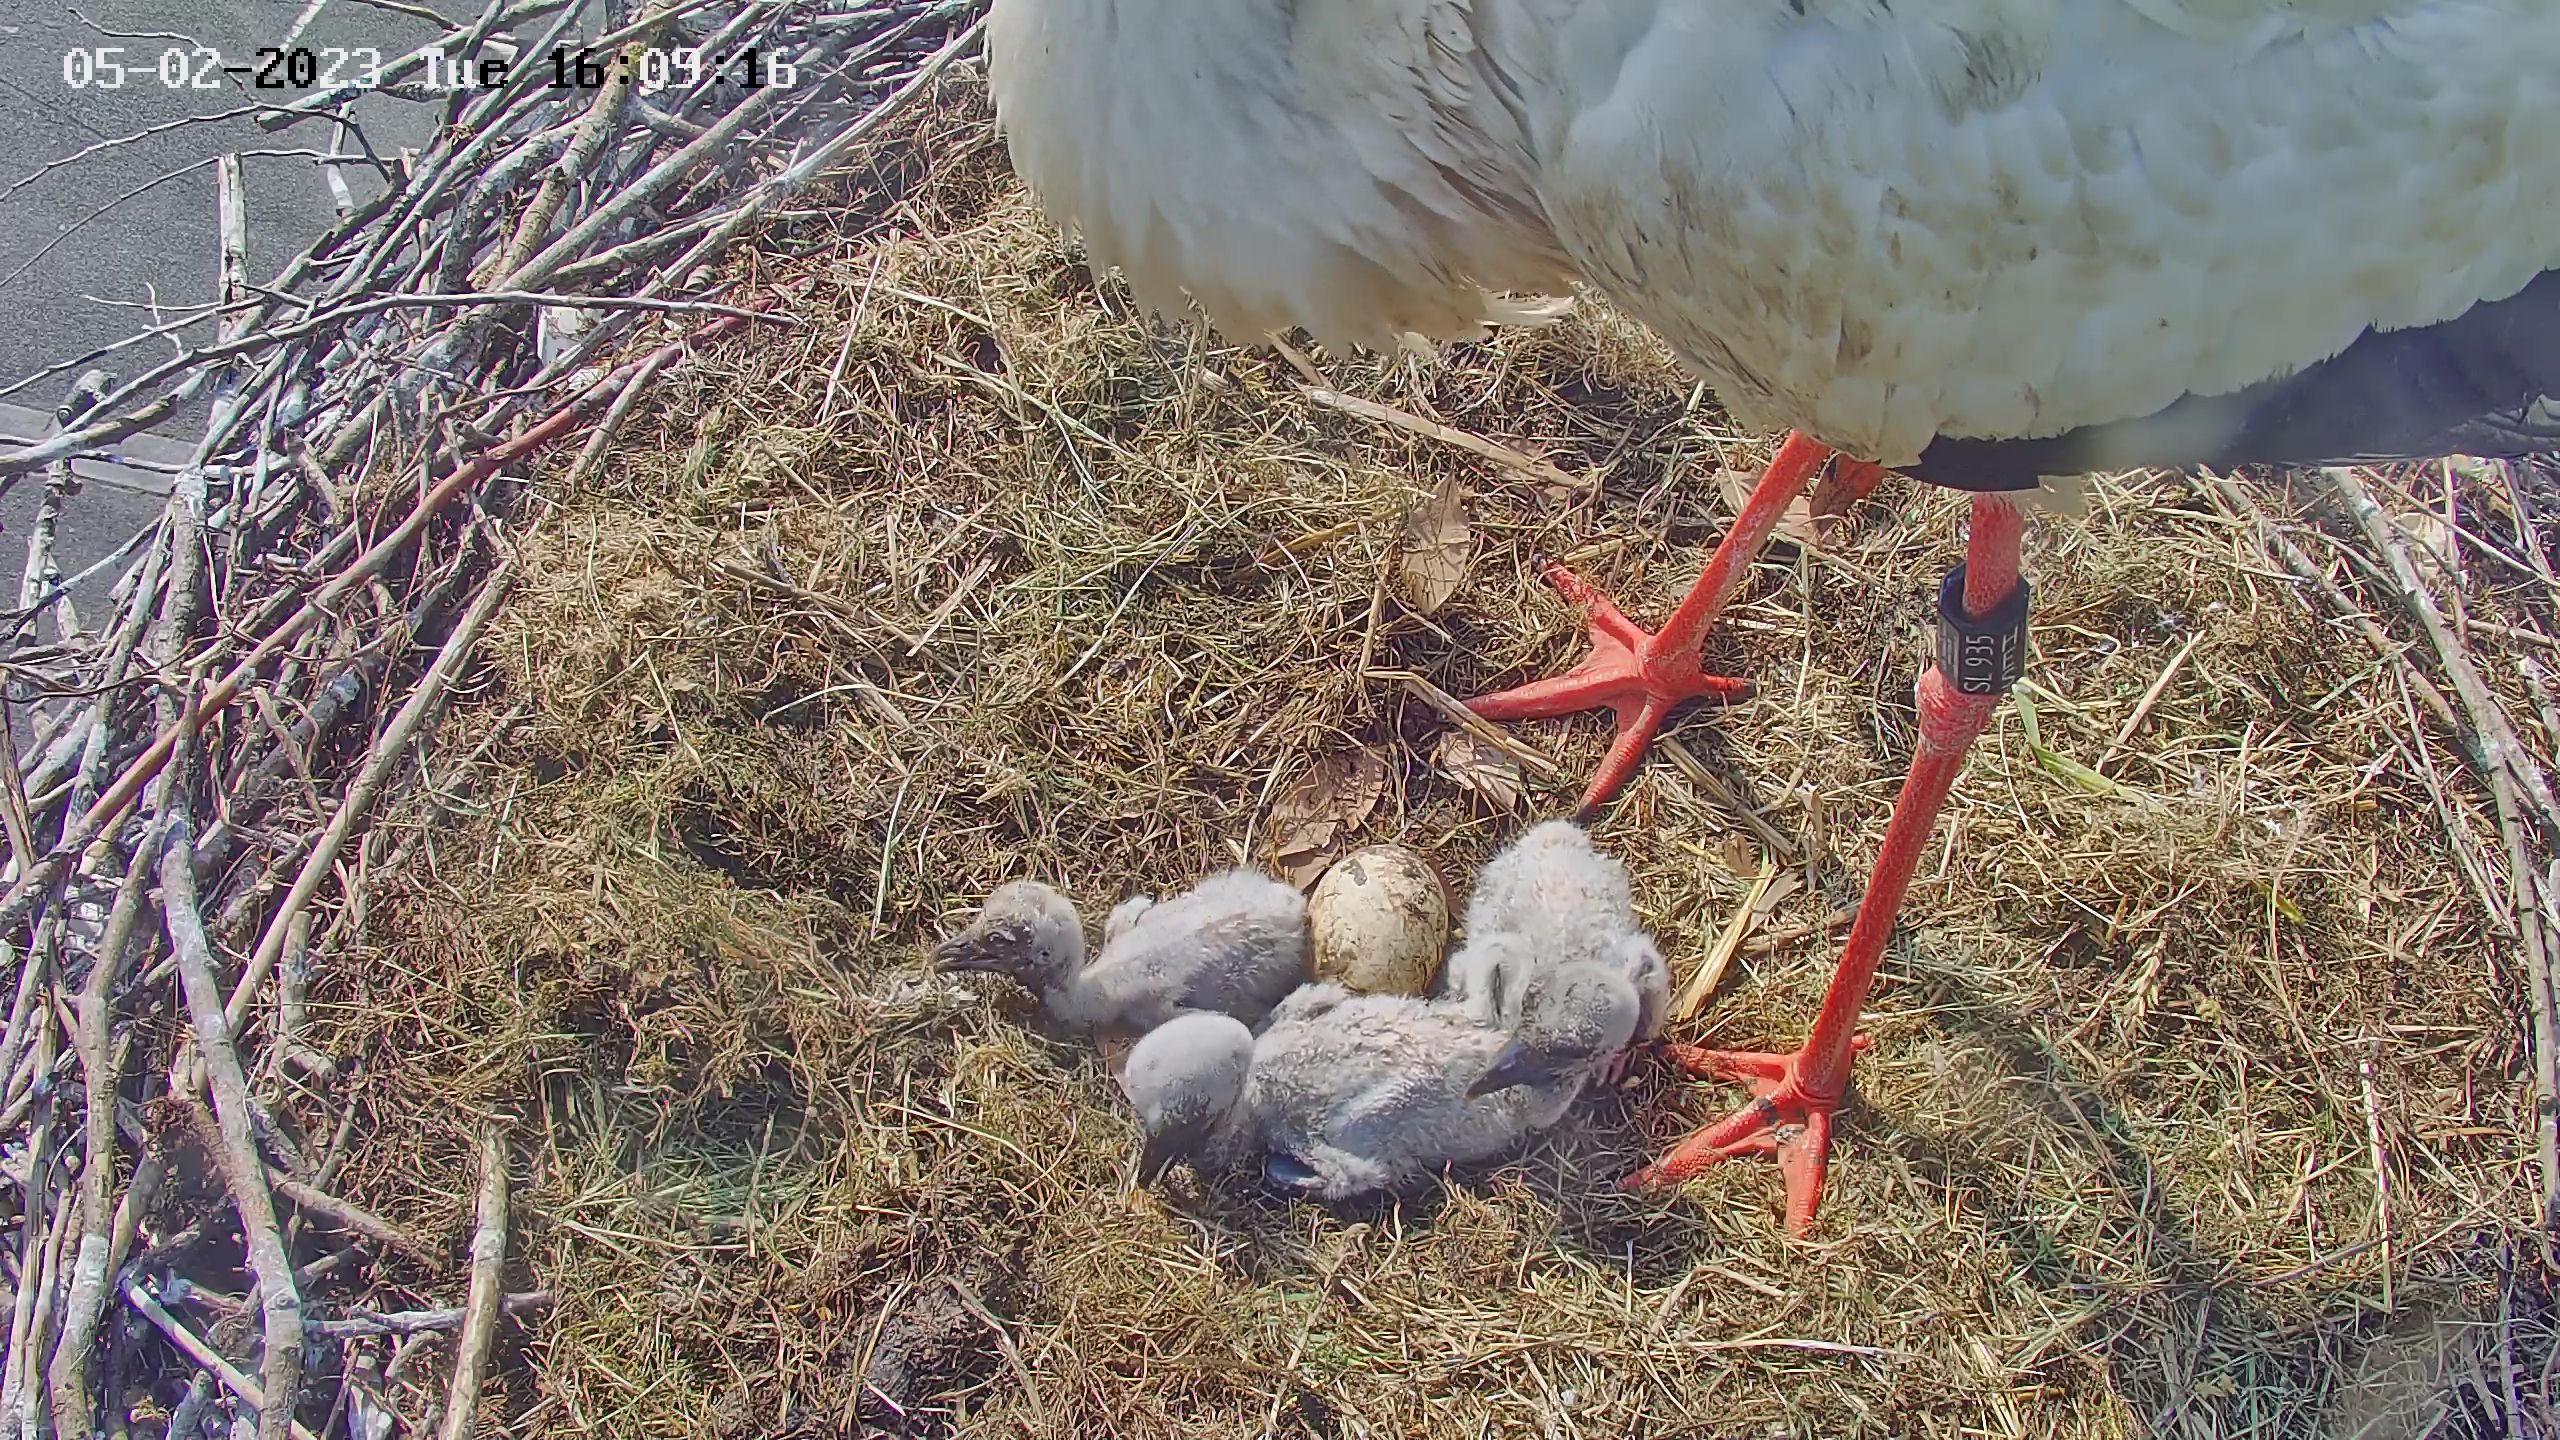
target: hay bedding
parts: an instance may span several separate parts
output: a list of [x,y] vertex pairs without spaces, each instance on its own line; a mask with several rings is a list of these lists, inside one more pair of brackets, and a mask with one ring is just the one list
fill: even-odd
[[[493,1128],[512,1179],[506,1288],[547,1291],[548,1310],[502,1327],[481,1429],[520,1435],[2376,1435],[2531,1433],[2551,1415],[2524,953],[2505,916],[2509,861],[2486,789],[2411,693],[2447,681],[2397,602],[2387,556],[2310,481],[2235,494],[2174,480],[2101,484],[2091,515],[2036,526],[2035,741],[2012,709],[1976,751],[1887,972],[1819,1239],[1784,1241],[1773,1172],[1736,1165],[1665,1201],[1618,1195],[1614,1179],[1733,1097],[1640,1072],[1524,1157],[1423,1196],[1332,1213],[1230,1188],[1130,1186],[1134,1130],[1090,1047],[1043,1032],[1022,995],[929,977],[922,949],[1003,878],[1040,873],[1098,909],[1230,863],[1398,838],[1462,878],[1530,816],[1560,811],[1606,742],[1597,719],[1513,729],[1527,798],[1504,811],[1406,674],[1462,696],[1569,660],[1580,626],[1529,574],[1532,553],[1563,554],[1643,615],[1672,604],[1726,513],[1709,478],[1757,462],[1642,331],[1600,310],[1421,364],[1319,356],[1324,400],[1288,362],[1144,324],[1092,280],[1017,192],[965,74],[864,155],[834,212],[730,263],[740,291],[789,295],[800,323],[662,369],[592,464],[548,464],[519,510],[519,557],[467,701],[438,730],[426,771],[474,758],[478,780],[413,796],[384,831],[406,856],[344,898],[344,945],[314,977],[301,1038],[348,1075],[333,1093],[270,1092],[293,1120],[348,1115],[336,1191],[458,1257]],[[1742,912],[1737,958],[1687,1035],[1726,1044],[1791,1043],[1812,1011],[1907,757],[1930,587],[1956,555],[1956,501],[1894,481],[1870,513],[1771,557],[1714,643],[1763,698],[1690,720],[1601,827],[1684,982]],[[2548,652],[2543,542],[2501,505],[2510,477],[2432,471],[2362,477],[2397,511],[2456,506],[2465,571],[2437,582],[2505,714],[2539,709],[2516,659]],[[1439,606],[1405,559],[1408,515],[1462,492],[1464,575]],[[455,1302],[457,1269],[367,1259],[331,1298],[386,1309]],[[428,1340],[377,1386],[393,1411],[431,1413],[454,1357]],[[2335,619],[2284,570],[2289,544],[2373,615]],[[1316,769],[1380,777],[1374,797],[1305,784]],[[256,1323],[233,1318],[213,1338],[249,1365]],[[226,1235],[219,1178],[185,1202]],[[2360,622],[2419,648],[2380,659]]]

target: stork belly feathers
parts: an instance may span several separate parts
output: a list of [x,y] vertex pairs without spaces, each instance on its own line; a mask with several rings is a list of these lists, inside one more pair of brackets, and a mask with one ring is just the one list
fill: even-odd
[[2155,414],[2035,439],[1938,438],[1906,472],[1925,481],[1970,490],[2024,489],[2047,477],[2147,467],[2232,466],[2246,463],[2331,464],[2464,455],[2500,458],[2560,450],[2560,352],[2560,271],[2545,271],[2513,298],[2479,304],[2454,320],[2433,326],[2365,334],[2338,356],[2229,395],[2187,395]]
[[[2049,467],[2352,457],[2437,445],[2537,446],[2551,431],[2530,407],[2560,388],[2552,335],[2560,302],[2538,279],[2560,262],[2560,5],[2547,0],[994,0],[990,79],[1017,165],[1047,209],[1156,302],[1187,290],[1240,340],[1296,320],[1330,340],[1408,328],[1447,337],[1501,313],[1492,294],[1584,278],[1673,344],[1744,424],[1789,430],[1943,483],[2012,489]],[[2351,347],[2392,335],[2429,337],[2325,369]],[[2370,404],[2377,381],[2403,385],[2403,404]]]
[[[2213,22],[2172,29],[2148,12],[2181,13],[2170,0],[1907,0],[1712,7],[1657,0],[1507,0],[1526,23],[1556,25],[1556,89],[1528,92],[1547,212],[1586,275],[1680,350],[1745,424],[1802,430],[1855,455],[1913,468],[1938,438],[2037,439],[2155,414],[2186,396],[2236,392],[2338,355],[2365,334],[2452,322],[2483,301],[2507,301],[2560,261],[2560,148],[2541,138],[2560,131],[2560,8],[2534,0],[2265,0],[2245,34],[2232,18],[2252,0],[2218,0]],[[2500,407],[2522,407],[2560,377],[2492,375]],[[2228,449],[2250,415],[2187,415],[2233,434],[2185,436],[2183,449]],[[2364,417],[2345,408],[2325,420],[2346,455],[2376,448],[2352,433]]]

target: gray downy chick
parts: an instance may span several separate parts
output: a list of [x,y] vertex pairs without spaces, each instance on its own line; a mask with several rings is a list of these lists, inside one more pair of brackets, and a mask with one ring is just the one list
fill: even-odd
[[[1448,1165],[1495,1159],[1516,1148],[1538,1129],[1534,1091],[1526,1087],[1476,1099],[1465,1092],[1506,1043],[1503,1033],[1476,1024],[1456,1005],[1391,994],[1355,994],[1334,983],[1303,986],[1279,1004],[1258,1039],[1222,1017],[1183,1017],[1147,1034],[1132,1051],[1122,1081],[1147,1133],[1141,1173],[1153,1175],[1178,1158],[1209,1172],[1258,1161],[1275,1186],[1330,1202],[1430,1179]],[[1236,1057],[1250,1053],[1240,1078]]]
[[1128,931],[1156,902],[1152,895],[1137,895],[1124,900],[1109,912],[1103,924],[1103,941],[1106,948]]
[[1119,1081],[1139,1120],[1143,1141],[1139,1166],[1139,1181],[1152,1185],[1175,1160],[1186,1160],[1204,1172],[1229,1169],[1249,1148],[1243,1110],[1256,1044],[1254,1034],[1240,1021],[1225,1015],[1196,1013],[1177,1016],[1147,1033],[1130,1049]]
[[1278,1000],[1307,979],[1310,946],[1304,899],[1295,888],[1247,868],[1216,873],[1189,891],[1159,902],[1140,896],[1115,907],[1105,923],[1103,949],[1088,960],[1080,917],[1061,894],[1038,881],[1012,881],[992,894],[974,924],[936,948],[936,964],[943,972],[1004,974],[1036,992],[1050,1015],[1067,1024],[1100,1030],[1148,1031],[1187,1011],[1214,1012],[1257,1024]]
[[943,973],[984,973],[1004,976],[1033,991],[1052,1012],[1059,1009],[1068,989],[1085,968],[1087,948],[1081,917],[1064,895],[1045,883],[1028,879],[1006,882],[990,894],[969,926],[939,942],[933,953],[934,968]]
[[1449,1165],[1488,1161],[1507,1155],[1562,1114],[1571,1099],[1531,1085],[1476,1098],[1468,1090],[1507,1043],[1502,1032],[1477,1023],[1459,1006],[1393,994],[1354,994],[1333,985],[1303,988],[1278,1008],[1256,1048],[1246,1108],[1270,1182],[1328,1203],[1430,1180]]
[[1667,964],[1636,918],[1629,872],[1620,861],[1599,851],[1581,826],[1558,819],[1534,826],[1493,857],[1481,871],[1466,910],[1465,925],[1468,936],[1510,931],[1527,941],[1542,969],[1586,961],[1607,966],[1624,976],[1640,1000],[1638,1020],[1630,1045],[1648,1042],[1661,1031],[1671,997]]
[[1464,915],[1468,935],[1505,931],[1523,935],[1549,960],[1598,959],[1606,942],[1636,926],[1630,875],[1622,863],[1598,851],[1583,828],[1563,819],[1536,824],[1500,850],[1482,867]]
[[1594,1078],[1615,1079],[1644,1013],[1644,998],[1619,967],[1587,960],[1535,969],[1519,992],[1515,1020],[1505,1044],[1467,1089],[1469,1097],[1486,1097],[1519,1090],[1542,1128],[1555,1122]]
[[1657,1027],[1668,1002],[1669,972],[1652,940],[1640,932],[1621,937],[1604,961],[1578,960],[1556,965],[1544,963],[1524,938],[1504,931],[1472,936],[1444,965],[1441,995],[1477,1023],[1505,1032],[1514,1042],[1472,1093],[1485,1095],[1513,1085],[1536,1085],[1544,1092],[1540,1105],[1552,1103],[1556,1118],[1587,1085],[1615,1086],[1636,1044],[1649,1037],[1647,1026]]

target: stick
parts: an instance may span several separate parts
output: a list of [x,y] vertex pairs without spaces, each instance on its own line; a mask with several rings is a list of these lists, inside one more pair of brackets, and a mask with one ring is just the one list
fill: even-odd
[[2419,699],[2450,736],[2462,743],[2466,737],[2447,697],[2409,658],[2405,647],[2390,638],[2363,608],[2350,599],[2298,545],[2281,533],[2248,492],[2226,478],[2210,477],[2204,493],[2235,520],[2245,514],[2254,525],[2263,552],[2321,594],[2335,612],[2351,622],[2380,656],[2401,666]]
[[331,0],[308,0],[292,22],[287,26],[277,44],[279,48],[290,49]]
[[[35,1302],[43,1288],[39,1280],[47,1237],[48,1202],[52,1196],[50,1152],[53,1113],[50,1105],[39,1110],[29,1135],[27,1157],[28,1175],[21,1218],[16,1287],[12,1301],[5,1375],[0,1377],[0,1414],[17,1425],[20,1394],[34,1390],[37,1368],[31,1346]],[[48,1013],[41,1036],[49,1044],[51,1032]],[[35,1052],[39,1062],[49,1058],[42,1043]]]
[[[330,195],[333,212],[341,224],[351,219],[356,209],[351,187],[346,178],[343,167],[335,158],[321,162],[321,168],[324,184]],[[355,128],[347,121],[340,118],[338,122],[338,142],[342,146]]]
[[166,930],[213,1095],[222,1144],[218,1155],[243,1226],[251,1265],[262,1291],[263,1363],[259,1431],[262,1440],[282,1440],[291,1433],[302,1367],[302,1328],[299,1299],[251,1127],[251,1100],[246,1076],[236,1051],[197,904],[192,859],[194,829],[182,789],[173,785],[159,871]]
[[141,1153],[131,1183],[117,1204],[111,1231],[107,1270],[111,1276],[120,1273],[125,1261],[130,1258],[143,1218],[156,1205],[167,1174],[165,1147],[153,1142]]
[[106,1302],[115,1204],[113,1192],[117,1162],[115,1110],[121,1081],[116,1049],[111,1044],[111,998],[122,969],[123,954],[142,916],[152,855],[148,845],[135,848],[89,975],[79,996],[75,1044],[81,1060],[85,1098],[85,1153],[80,1195],[82,1234],[63,1313],[61,1335],[49,1373],[55,1428],[62,1435],[81,1435],[90,1429],[94,1408],[89,1388],[89,1366],[96,1330]]
[[1739,819],[1770,852],[1784,863],[1792,864],[1800,849],[1740,796],[1677,737],[1666,736],[1656,742],[1655,749],[1672,760],[1689,780],[1707,791],[1710,800],[1722,806]]
[[[945,1275],[945,1281],[961,1305],[989,1331],[997,1347],[1022,1388],[1039,1428],[1045,1428],[1048,1421],[1045,1404],[1038,1384],[1011,1335],[972,1288],[956,1275]],[[1314,1317],[1311,1312],[1309,1330]]]
[[2520,791],[2531,793],[2541,806],[2545,825],[2560,823],[2560,807],[2554,807],[2537,766],[2504,717],[2504,713],[2422,585],[2389,517],[2383,514],[2351,471],[2335,467],[2326,472],[2369,538],[2383,553],[2405,604],[2417,614],[2467,711],[2478,746],[2473,755],[2489,787],[2510,862],[2509,902],[2522,945],[2528,1003],[2533,1025],[2536,1098],[2534,1136],[2543,1187],[2541,1220],[2545,1228],[2560,1227],[2560,944],[2543,917],[2553,898],[2539,892],[2543,869],[2535,863]]
[[1465,704],[1415,672],[1399,670],[1365,670],[1364,679],[1400,681],[1413,696],[1474,737],[1502,751],[1547,781],[1556,780],[1562,772],[1556,762],[1473,713]]
[[405,1228],[271,1167],[265,1172],[276,1194],[302,1211],[324,1220],[336,1228],[415,1258],[428,1266],[440,1268],[442,1257],[428,1244]]
[[674,357],[658,351],[647,358],[611,402],[586,443],[560,483],[561,491],[575,494],[602,461],[619,429],[657,376]]
[[4,1037],[0,1037],[0,1085],[12,1085],[20,1062],[25,1053],[30,1026],[49,1023],[38,1002],[51,971],[59,922],[50,915],[38,925],[23,959],[8,954],[8,947],[0,944],[0,955],[17,961],[17,986]]
[[[14,729],[16,710],[6,689],[0,689],[0,822],[4,822],[10,857],[20,865],[32,863],[37,853],[27,787]],[[10,686],[7,680],[0,677],[0,687]]]
[[[806,185],[926,90],[943,69],[980,36],[986,25],[983,15],[934,54],[907,81],[858,120],[749,193],[749,197],[723,215],[705,217],[672,228],[665,236],[641,237],[585,260],[562,265],[552,278],[586,280],[608,268],[644,258],[700,228],[709,231],[682,260],[665,267],[660,280],[687,272],[701,257],[732,240],[780,198]],[[551,249],[565,249],[566,238]]]
[[2369,1047],[2358,1063],[2364,1106],[2370,1160],[2373,1170],[2376,1236],[2380,1253],[2383,1312],[2388,1313],[2393,1309],[2392,1250],[2392,1222],[2387,1155],[2381,1125],[2381,1108],[2375,1081],[2373,1056]]
[[[342,1317],[312,1320],[305,1329],[316,1338],[344,1338],[365,1335],[405,1335],[454,1329],[464,1324],[471,1314],[467,1307],[389,1312],[354,1310]],[[505,1295],[498,1307],[501,1313],[511,1318],[551,1307],[555,1300],[550,1291],[534,1291]]]
[[222,328],[230,339],[247,317],[239,313],[249,302],[245,187],[238,153],[227,153],[217,157],[216,168],[219,255],[217,301],[226,310],[236,313]]
[[1764,954],[1813,935],[1824,934],[1850,924],[1856,916],[1855,908],[1838,908],[1812,920],[1767,931],[1751,939],[1741,948],[1752,954]]
[[2161,670],[2134,707],[2107,748],[2091,766],[2092,770],[2103,774],[2109,761],[2124,748],[2150,714],[2172,680],[2204,638],[2204,632],[2199,631],[2188,639]]
[[76,1208],[66,1203],[55,1212],[43,1244],[41,1268],[35,1285],[36,1295],[22,1354],[23,1371],[14,1409],[20,1434],[33,1437],[41,1432],[43,1414],[41,1376],[44,1356],[49,1353],[54,1321],[54,1301],[59,1292],[63,1254],[76,1214]]
[[1301,394],[1314,404],[1364,418],[1460,448],[1503,467],[1549,483],[1576,489],[1587,488],[1587,482],[1577,480],[1554,464],[1464,430],[1418,417],[1395,407],[1311,385],[1301,386]]
[[[34,612],[46,604],[55,605],[57,636],[67,644],[75,640],[79,626],[66,586],[61,584],[54,551],[61,513],[67,498],[80,492],[81,486],[67,458],[47,467],[45,490],[30,530],[18,604],[21,611],[28,612],[29,635],[33,633]],[[80,377],[57,410],[57,429],[65,429],[85,415],[101,391],[113,381],[102,372],[94,371]]]
[[502,289],[529,289],[543,284],[615,224],[629,216],[710,155],[718,153],[787,93],[786,86],[765,86],[754,91],[698,139],[662,161],[643,176],[526,261],[497,277]]
[[471,1243],[472,1271],[461,1334],[456,1342],[457,1357],[440,1433],[441,1440],[468,1440],[482,1375],[494,1335],[499,1310],[509,1199],[503,1137],[494,1125],[484,1128],[481,1138],[483,1181],[478,1203],[478,1223]]
[[[211,1372],[202,1368],[196,1368],[183,1395],[170,1412],[164,1437],[187,1437],[203,1435],[205,1412],[215,1395],[216,1382]],[[127,1436],[121,1433],[116,1440],[127,1440]]]
[[2531,754],[2517,740],[2497,701],[2421,580],[2394,523],[2372,499],[2350,469],[2330,467],[2326,473],[2365,532],[2385,557],[2403,601],[2425,628],[2473,724],[2480,761],[2487,767],[2505,770],[2513,776],[2540,809],[2544,825],[2560,827],[2560,808]]
[[[489,272],[493,279],[515,274],[553,226],[571,185],[587,176],[607,138],[617,130],[633,95],[633,86],[609,83],[598,90],[580,121],[564,154],[543,178],[542,184]],[[626,67],[636,65],[645,36],[636,39],[619,52],[618,61]],[[652,17],[663,15],[663,6],[652,10]]]
[[[5,495],[18,476],[51,461],[126,438],[156,423],[195,395],[213,365],[273,347],[281,342],[312,336],[353,319],[408,308],[457,308],[494,303],[554,303],[612,310],[628,309],[713,314],[732,319],[758,319],[789,325],[798,323],[792,317],[741,311],[707,302],[671,300],[643,296],[611,297],[552,295],[519,286],[495,291],[448,294],[398,294],[374,296],[316,310],[301,319],[185,351],[119,387],[119,394],[146,389],[184,373],[195,372],[181,388],[130,414],[63,433],[15,451],[0,453],[0,495]],[[778,86],[757,93],[776,93]]]

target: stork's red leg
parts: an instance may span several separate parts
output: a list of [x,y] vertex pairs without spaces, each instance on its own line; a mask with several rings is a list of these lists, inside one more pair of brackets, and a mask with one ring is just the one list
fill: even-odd
[[1812,1031],[1800,1049],[1791,1055],[1668,1047],[1670,1057],[1695,1076],[1749,1082],[1756,1098],[1729,1117],[1697,1132],[1657,1162],[1628,1177],[1631,1188],[1677,1183],[1722,1160],[1745,1154],[1774,1154],[1785,1176],[1789,1225],[1799,1236],[1811,1230],[1825,1179],[1832,1115],[1846,1094],[1853,1056],[1869,1043],[1854,1030],[1911,877],[1973,740],[1982,732],[2023,661],[2025,630],[2024,586],[2018,571],[2022,516],[2006,501],[1980,495],[1974,501],[1966,565],[1942,595],[1941,659],[1922,675],[1917,690],[1921,736],[1887,829],[1875,870]]
[[[1674,707],[1694,698],[1740,701],[1752,692],[1748,681],[1703,673],[1697,660],[1700,641],[1792,503],[1821,470],[1832,450],[1800,434],[1789,434],[1692,589],[1659,631],[1649,634],[1622,613],[1609,598],[1559,563],[1545,566],[1545,578],[1566,596],[1587,609],[1592,645],[1591,653],[1570,672],[1468,701],[1475,713],[1496,720],[1554,716],[1607,706],[1617,711],[1618,738],[1581,800],[1581,816],[1587,820],[1623,786]],[[1826,488],[1841,492],[1844,506],[1864,497],[1883,476],[1879,466],[1844,459]]]

